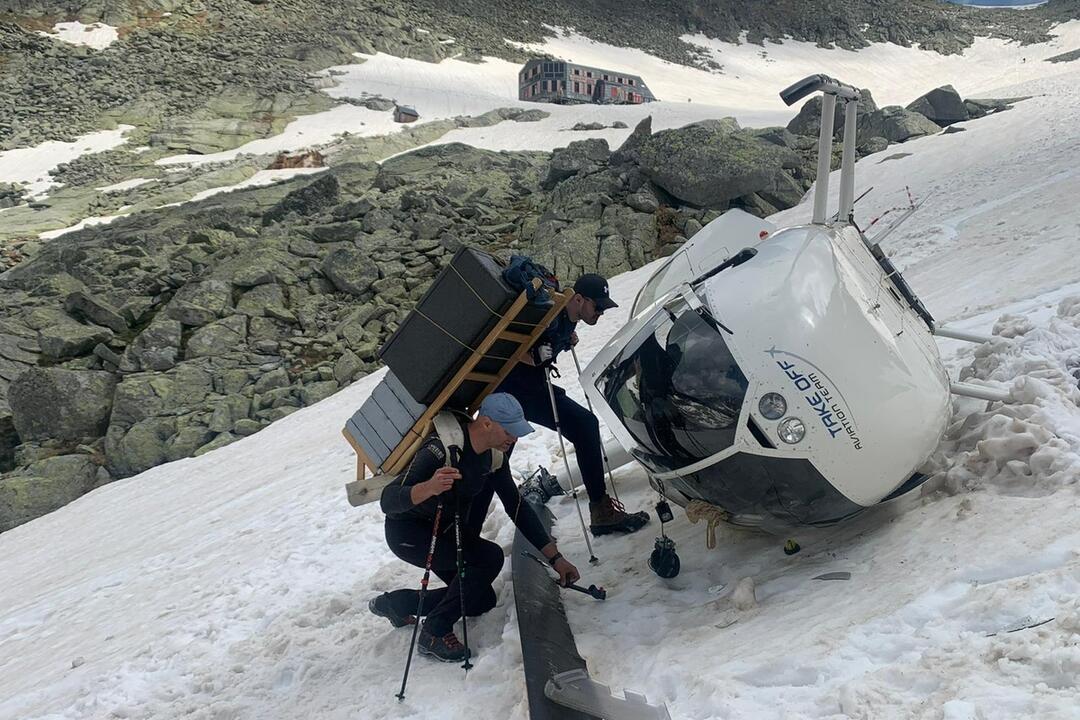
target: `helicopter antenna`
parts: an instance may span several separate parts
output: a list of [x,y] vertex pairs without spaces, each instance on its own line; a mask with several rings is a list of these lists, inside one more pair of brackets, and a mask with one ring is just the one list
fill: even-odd
[[882,240],[890,234],[915,213],[926,201],[930,196],[928,195],[919,200],[915,201],[908,186],[904,186],[908,199],[908,205],[890,208],[873,219],[865,229],[868,230],[892,212],[903,211],[900,217],[877,233],[873,238],[865,240],[868,246],[879,245]]

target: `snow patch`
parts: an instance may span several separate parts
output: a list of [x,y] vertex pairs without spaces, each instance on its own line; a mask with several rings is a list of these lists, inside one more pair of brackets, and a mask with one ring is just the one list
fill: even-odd
[[107,216],[95,216],[86,218],[74,225],[64,228],[42,232],[37,236],[41,239],[54,239],[63,235],[88,227],[108,224],[121,217],[126,217],[129,213],[122,213],[117,215]]
[[100,152],[122,145],[127,141],[122,136],[135,126],[121,125],[114,130],[103,130],[84,135],[71,142],[48,141],[31,148],[24,148],[0,152],[0,182],[25,184],[31,198],[38,198],[59,184],[51,179],[50,172],[61,164],[73,161],[83,155]]
[[88,46],[98,50],[106,48],[118,39],[118,28],[99,22],[89,25],[85,25],[78,21],[57,23],[49,33],[39,31],[38,34],[70,44]]
[[333,141],[344,133],[363,136],[385,134],[395,129],[391,114],[351,105],[342,105],[326,111],[300,117],[288,124],[282,133],[271,137],[252,141],[231,150],[202,155],[198,154],[175,155],[159,159],[154,164],[165,166],[185,164],[198,165],[231,161],[242,155],[255,155],[274,154],[322,145]]
[[231,192],[245,188],[265,186],[274,184],[296,176],[313,174],[325,171],[328,168],[292,168],[265,170],[258,171],[250,178],[234,185],[211,188],[195,194],[188,202],[195,202],[218,194]]

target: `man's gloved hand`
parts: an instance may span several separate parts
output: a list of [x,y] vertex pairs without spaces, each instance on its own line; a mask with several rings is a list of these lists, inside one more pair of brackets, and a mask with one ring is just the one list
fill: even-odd
[[535,346],[532,351],[532,356],[537,367],[545,367],[551,364],[554,358],[554,350],[550,344],[546,343]]

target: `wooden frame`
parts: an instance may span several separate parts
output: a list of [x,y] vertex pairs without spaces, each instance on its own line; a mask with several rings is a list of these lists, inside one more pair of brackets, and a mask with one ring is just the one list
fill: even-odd
[[[522,292],[424,412],[380,467],[366,453],[353,437],[344,429],[343,434],[357,455],[357,483],[350,483],[350,502],[357,504],[364,501],[360,496],[380,491],[389,479],[401,472],[415,454],[423,440],[431,431],[433,419],[464,381],[485,383],[473,404],[467,409],[470,415],[476,411],[484,398],[494,391],[572,298],[573,291],[557,292],[549,290],[553,303],[542,319],[534,325],[518,318],[528,303],[528,292]],[[500,340],[515,343],[518,347],[495,374],[473,372],[476,366],[486,355],[495,342]],[[533,331],[529,334],[506,330],[510,324],[532,325]],[[538,290],[542,281],[533,279],[533,287]],[[368,470],[372,476],[372,482],[364,483]],[[381,474],[385,482],[374,482]]]

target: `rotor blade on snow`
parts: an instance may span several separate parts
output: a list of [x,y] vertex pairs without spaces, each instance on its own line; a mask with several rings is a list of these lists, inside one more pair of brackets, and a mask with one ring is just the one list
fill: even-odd
[[1024,616],[1024,617],[1005,627],[998,631],[985,635],[985,637],[991,637],[1000,634],[1004,634],[1016,632],[1021,630],[1035,628],[1046,624],[1054,620],[1055,616],[1047,619],[1039,621],[1035,621],[1031,616]]
[[851,573],[846,571],[839,571],[835,572],[829,572],[814,577],[813,579],[826,581],[831,580],[849,580],[851,577]]

